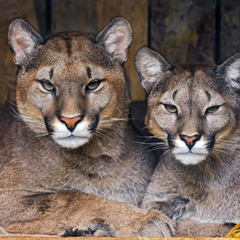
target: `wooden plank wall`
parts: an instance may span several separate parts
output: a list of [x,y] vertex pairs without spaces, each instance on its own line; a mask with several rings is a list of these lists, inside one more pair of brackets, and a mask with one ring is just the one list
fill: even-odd
[[161,54],[172,64],[180,63],[188,61],[196,61],[203,62],[205,61],[213,63],[215,54],[215,22],[216,0],[202,0],[198,1],[186,0],[173,0],[169,1],[165,0],[161,1],[155,0],[151,0],[151,11],[152,15],[150,20],[151,28],[150,37],[151,35],[150,47],[157,51]]
[[220,37],[219,52],[220,50],[219,57],[219,63],[222,62],[237,52],[240,52],[240,1],[238,0],[222,0],[220,6]]
[[150,14],[151,14],[149,26],[150,30],[150,37],[149,46],[163,55],[173,64],[189,61],[207,62],[219,64],[235,53],[240,51],[240,0],[176,0],[149,0],[150,4]]
[[162,54],[172,64],[188,61],[194,61],[216,63],[218,64],[222,62],[228,57],[240,50],[240,4],[239,0],[134,0],[7,0],[0,0],[0,6],[1,12],[0,21],[1,63],[0,71],[1,75],[0,84],[0,102],[4,102],[6,97],[12,100],[15,98],[15,80],[16,68],[11,60],[11,54],[6,43],[7,28],[10,22],[15,18],[23,18],[27,20],[37,29],[36,16],[37,16],[39,30],[41,34],[45,35],[52,32],[68,30],[79,30],[91,32],[96,34],[113,18],[117,16],[123,16],[128,19],[133,28],[134,34],[134,41],[130,49],[129,58],[125,65],[127,74],[130,80],[130,86],[133,101],[140,101],[145,99],[145,93],[139,83],[138,76],[135,70],[134,61],[135,55],[138,49],[142,46],[148,46]]
[[16,74],[17,68],[12,60],[12,55],[10,51],[7,42],[8,25],[16,18],[23,18],[30,22],[37,29],[38,25],[37,24],[36,16],[34,6],[32,0],[0,0],[0,47],[0,90],[0,103],[6,102],[6,99],[15,100],[15,92]]

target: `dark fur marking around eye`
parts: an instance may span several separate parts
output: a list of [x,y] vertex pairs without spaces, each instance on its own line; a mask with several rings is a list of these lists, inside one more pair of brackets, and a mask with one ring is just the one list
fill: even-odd
[[93,121],[91,125],[90,126],[90,130],[91,132],[95,132],[99,121],[99,117],[100,116],[96,115],[92,118]]
[[53,130],[52,126],[48,123],[50,122],[46,117],[44,118],[46,129],[47,127],[47,131],[51,134],[53,133]]
[[53,76],[53,70],[52,68],[49,72],[49,76],[51,80]]
[[173,100],[175,100],[177,92],[179,91],[177,89],[175,92],[174,90],[173,96]]
[[215,143],[215,135],[211,136],[210,136],[209,140],[208,138],[207,148],[210,152],[213,148]]
[[88,66],[87,68],[87,73],[89,78],[91,78],[92,74],[92,72],[90,68]]
[[211,94],[207,91],[205,91],[205,92],[207,96],[209,102],[211,99]]
[[168,144],[170,148],[174,148],[174,144],[172,136],[169,134],[168,133],[167,141],[168,139]]
[[189,103],[190,117],[192,114],[193,102],[192,97],[192,93],[189,98]]
[[70,57],[72,53],[72,48],[71,50],[72,44],[72,38],[66,38],[67,49],[68,57]]

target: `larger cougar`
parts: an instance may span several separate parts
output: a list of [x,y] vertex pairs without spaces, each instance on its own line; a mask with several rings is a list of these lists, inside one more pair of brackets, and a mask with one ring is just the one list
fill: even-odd
[[132,41],[132,31],[128,22],[122,18],[116,18],[96,36],[81,32],[69,32],[54,34],[44,39],[26,22],[19,19],[14,21],[9,28],[9,44],[12,51],[14,61],[19,68],[17,80],[17,110],[13,110],[14,118],[8,113],[8,109],[1,110],[0,147],[0,223],[2,234],[80,235],[85,234],[100,236],[131,237],[136,236],[170,236],[172,227],[170,220],[157,211],[146,211],[138,208],[155,166],[155,161],[151,155],[143,152],[138,144],[133,142],[136,134],[128,119],[130,98],[122,65],[127,59],[128,48]]

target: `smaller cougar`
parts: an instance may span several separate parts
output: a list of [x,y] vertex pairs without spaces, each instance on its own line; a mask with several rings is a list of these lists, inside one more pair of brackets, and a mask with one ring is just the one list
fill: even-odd
[[156,209],[171,217],[177,224],[177,236],[203,236],[212,237],[225,235],[232,227],[231,223],[235,224],[240,221],[240,89],[240,57],[239,53],[228,59],[220,66],[202,63],[193,63],[171,66],[161,55],[147,48],[141,48],[136,57],[136,67],[141,79],[141,83],[148,94],[148,110],[145,121],[150,132],[163,141],[159,145],[165,150],[154,173],[150,184],[147,189],[142,205],[145,210]]

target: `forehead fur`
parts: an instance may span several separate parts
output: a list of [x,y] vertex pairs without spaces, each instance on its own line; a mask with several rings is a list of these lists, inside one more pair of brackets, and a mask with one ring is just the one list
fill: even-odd
[[46,38],[43,44],[38,47],[38,49],[32,59],[26,67],[26,71],[31,69],[38,68],[38,65],[43,65],[45,61],[48,66],[52,62],[56,62],[60,64],[62,60],[70,64],[74,61],[86,61],[98,66],[103,66],[106,68],[111,68],[114,66],[114,62],[108,55],[101,46],[96,43],[92,34],[85,33],[81,32],[64,32],[51,35]]
[[158,82],[152,92],[153,95],[159,95],[159,93],[163,93],[169,91],[175,92],[178,88],[190,89],[188,90],[192,91],[194,87],[195,89],[202,88],[210,88],[217,91],[222,94],[225,95],[228,90],[227,85],[224,79],[218,76],[216,72],[216,66],[214,65],[202,63],[187,63],[174,66],[172,71],[167,71],[164,75],[162,80]]

